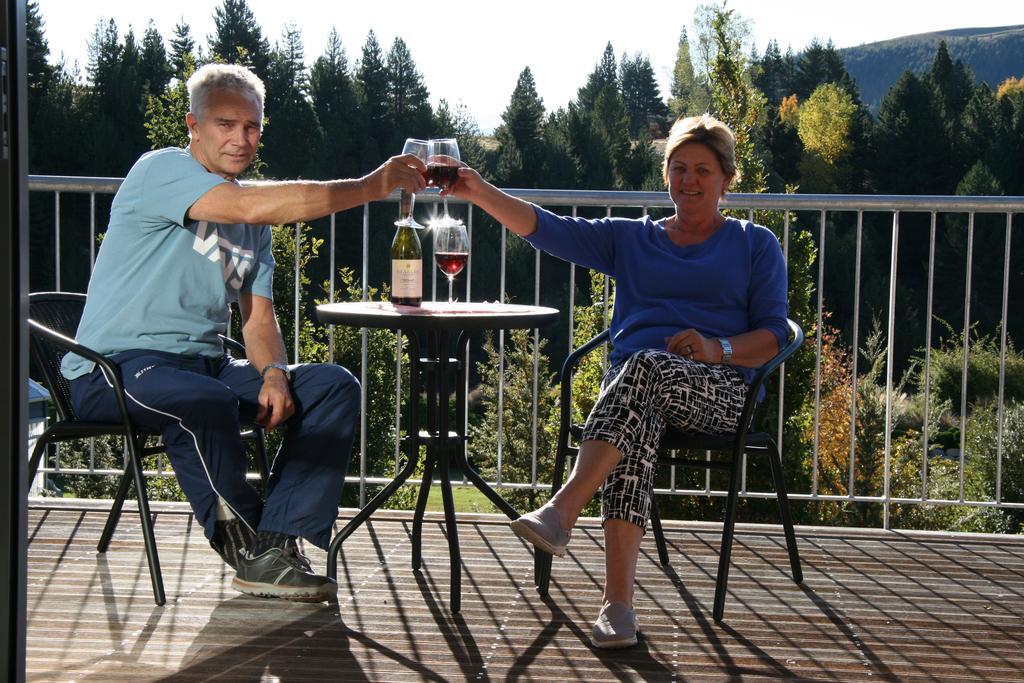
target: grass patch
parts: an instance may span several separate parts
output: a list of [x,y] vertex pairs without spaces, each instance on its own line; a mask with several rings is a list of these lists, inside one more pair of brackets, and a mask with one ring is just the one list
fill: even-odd
[[[488,498],[473,486],[452,486],[453,499],[456,512],[485,513],[493,513],[498,511]],[[439,484],[431,487],[426,507],[426,511],[443,512],[442,492]]]

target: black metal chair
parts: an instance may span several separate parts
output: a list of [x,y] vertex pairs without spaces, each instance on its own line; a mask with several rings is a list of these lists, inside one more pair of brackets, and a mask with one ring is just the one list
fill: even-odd
[[[162,445],[146,447],[146,438],[160,436],[155,431],[140,429],[130,421],[120,369],[102,355],[74,341],[87,296],[79,293],[45,292],[29,294],[30,353],[35,369],[40,374],[56,406],[57,420],[38,439],[29,460],[29,480],[35,477],[43,454],[58,442],[100,436],[122,436],[127,446],[125,469],[97,548],[100,553],[106,552],[120,517],[129,486],[134,481],[145,547],[156,605],[165,604],[165,595],[146,490],[142,457],[165,451]],[[119,422],[94,422],[82,420],[76,416],[70,400],[70,383],[60,372],[61,360],[71,350],[100,366],[113,387],[121,417]],[[241,437],[254,443],[257,465],[264,483],[270,478],[263,431],[258,425],[244,430]],[[244,354],[244,346],[224,336],[225,348]]]
[[[741,474],[744,453],[768,457],[773,478],[794,581],[799,584],[803,578],[783,475],[781,458],[776,444],[769,433],[752,431],[760,390],[768,376],[780,367],[803,343],[804,333],[796,322],[788,320],[791,339],[774,358],[758,369],[750,385],[739,423],[743,428],[733,434],[715,435],[689,434],[668,430],[660,442],[660,450],[707,451],[732,454],[730,459],[716,460],[661,456],[658,465],[721,470],[728,474],[728,487],[713,610],[714,621],[720,622],[723,617]],[[567,457],[578,455],[578,443],[583,426],[571,423],[571,406],[572,376],[582,358],[608,340],[609,332],[605,330],[575,351],[566,359],[561,372],[561,423],[552,486],[552,496],[562,486]],[[547,595],[550,581],[552,555],[537,549],[535,556],[535,582],[541,595]],[[669,566],[669,557],[656,504],[652,506],[651,522],[662,566]]]

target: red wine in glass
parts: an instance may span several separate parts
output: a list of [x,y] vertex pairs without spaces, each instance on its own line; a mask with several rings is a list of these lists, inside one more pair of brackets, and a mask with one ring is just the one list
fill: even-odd
[[448,303],[453,303],[453,283],[455,276],[465,268],[468,262],[469,240],[465,225],[460,221],[445,216],[431,224],[435,261],[439,268],[445,275],[448,281]]
[[440,270],[449,277],[453,277],[459,274],[466,266],[468,259],[468,253],[464,252],[435,252],[435,260]]
[[424,177],[428,184],[443,190],[447,190],[451,184],[457,180],[458,176],[458,166],[428,163]]
[[[457,180],[460,163],[460,154],[457,141],[453,138],[439,138],[429,140],[428,156],[426,162],[427,170],[426,181],[446,193]],[[444,218],[449,219],[447,195],[443,198]]]

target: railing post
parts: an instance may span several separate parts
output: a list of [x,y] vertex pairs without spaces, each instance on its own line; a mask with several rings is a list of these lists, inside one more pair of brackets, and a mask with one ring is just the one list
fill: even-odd
[[897,209],[893,215],[888,317],[887,336],[886,369],[886,397],[885,420],[884,453],[883,501],[883,529],[890,529],[890,502],[891,465],[893,392],[894,343],[895,321],[896,281],[898,265],[899,229],[899,221],[900,213]]

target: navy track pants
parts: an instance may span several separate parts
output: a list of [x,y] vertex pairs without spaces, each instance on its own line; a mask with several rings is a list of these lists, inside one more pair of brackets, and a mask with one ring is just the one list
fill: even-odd
[[[328,546],[349,461],[354,430],[359,412],[360,383],[342,366],[309,364],[290,366],[293,372],[292,392],[297,411],[282,427],[287,430],[280,450],[274,458],[265,502],[246,480],[247,463],[240,435],[240,422],[251,422],[257,413],[261,378],[248,361],[229,357],[209,358],[135,349],[110,356],[121,369],[129,413],[134,423],[160,432],[175,474],[208,538],[212,538],[220,500],[255,531],[273,531],[304,538],[324,550]],[[98,366],[89,374],[71,381],[71,399],[80,419],[120,422],[115,396]]]

